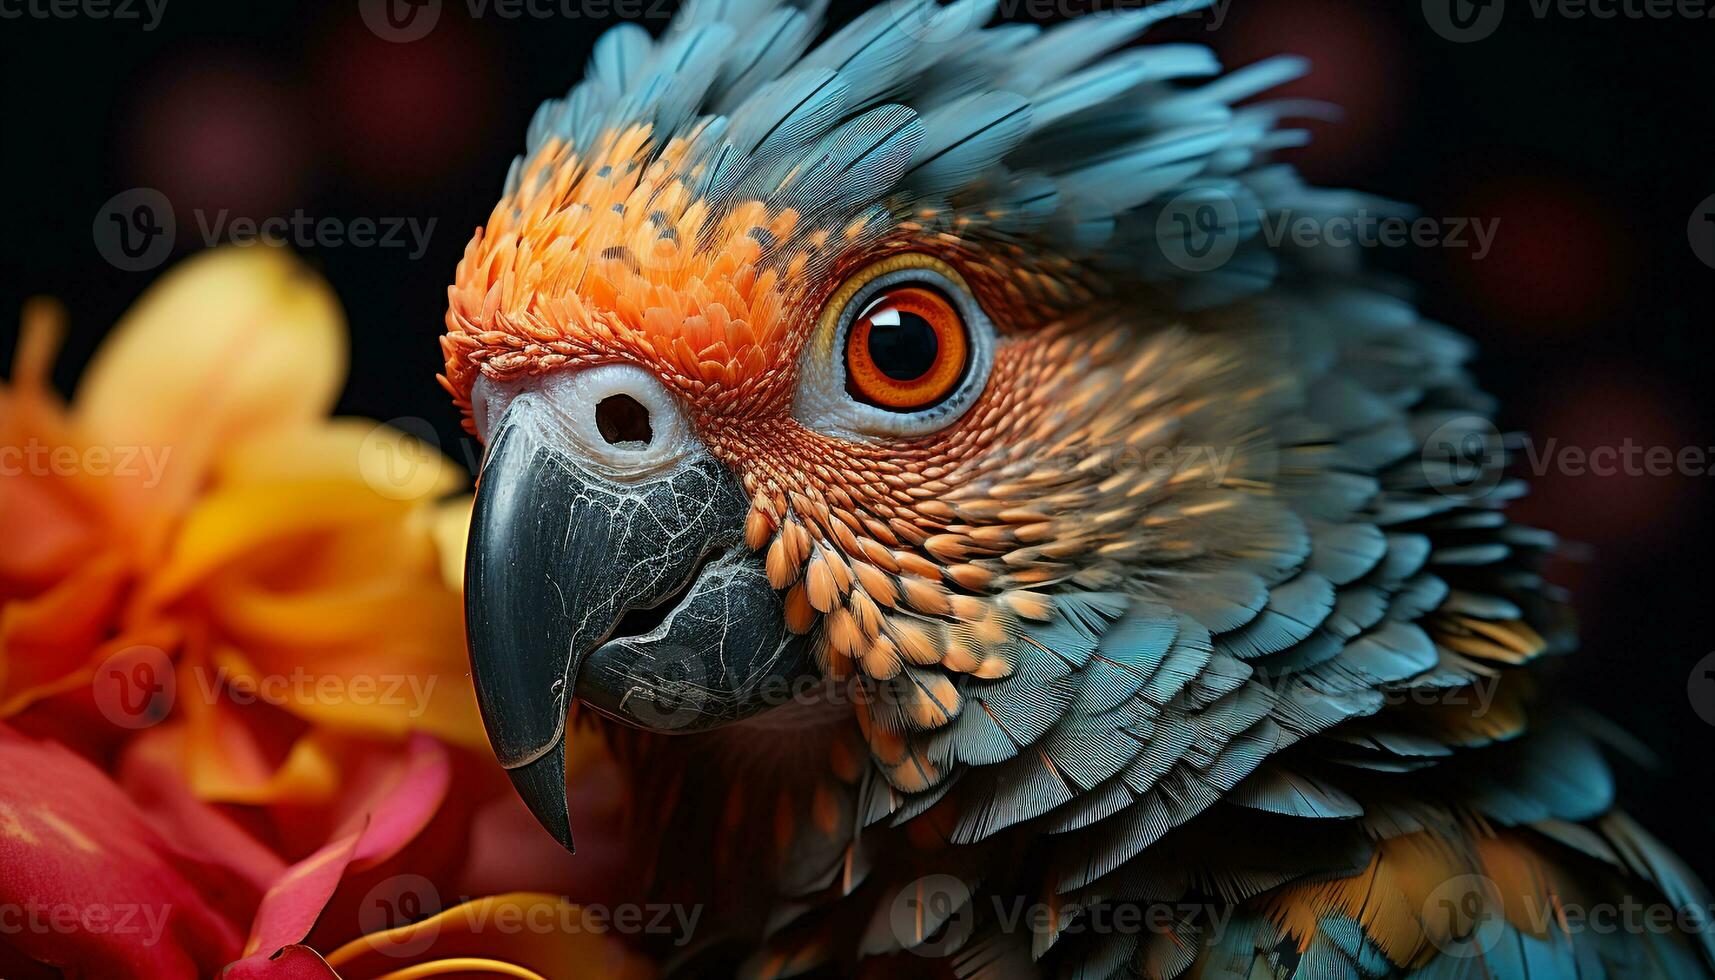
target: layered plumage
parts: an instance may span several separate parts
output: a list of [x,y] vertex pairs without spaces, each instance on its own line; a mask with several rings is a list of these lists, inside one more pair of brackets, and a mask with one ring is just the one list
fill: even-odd
[[[1564,908],[1623,900],[1705,912],[1701,889],[1669,854],[1614,808],[1612,783],[1589,722],[1542,693],[1536,663],[1571,646],[1560,598],[1533,570],[1553,536],[1507,522],[1503,504],[1522,491],[1484,435],[1491,406],[1463,368],[1470,345],[1361,270],[1354,248],[1269,244],[1261,228],[1281,215],[1330,219],[1380,202],[1308,187],[1268,153],[1303,139],[1281,119],[1316,107],[1251,99],[1306,67],[1286,58],[1225,73],[1201,46],[1130,44],[1158,19],[1195,10],[1182,2],[1080,17],[1060,26],[990,25],[994,2],[893,0],[819,42],[819,9],[760,0],[693,0],[659,40],[628,24],[604,34],[578,87],[540,109],[501,203],[460,262],[444,339],[447,387],[467,410],[477,377],[504,383],[614,360],[644,365],[683,404],[700,441],[739,477],[752,505],[743,532],[827,678],[847,680],[860,697],[785,707],[748,724],[694,737],[613,732],[633,771],[640,846],[665,895],[735,909],[705,956],[742,954],[754,975],[932,971],[1079,976],[1685,975],[1705,969],[1699,934],[1602,935],[1567,925]],[[858,271],[901,255],[931,255],[966,283],[999,335],[986,387],[967,412],[927,435],[863,438],[806,425],[804,381],[827,361],[842,284]],[[1151,928],[1103,928],[1122,908],[1163,913]],[[1481,445],[1475,478],[1441,447],[1473,438]]]

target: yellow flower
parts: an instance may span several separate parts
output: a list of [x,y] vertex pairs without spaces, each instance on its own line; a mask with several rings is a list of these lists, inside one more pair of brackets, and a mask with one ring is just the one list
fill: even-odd
[[0,717],[50,726],[85,717],[115,739],[161,721],[147,736],[172,746],[190,785],[205,799],[245,803],[326,799],[339,780],[342,740],[396,740],[418,730],[470,747],[484,744],[467,674],[458,594],[441,573],[451,561],[436,536],[457,540],[467,502],[441,502],[464,482],[451,460],[409,434],[360,419],[329,418],[346,372],[346,336],[341,310],[327,285],[281,248],[219,249],[185,261],[149,290],[103,343],[68,406],[46,384],[61,328],[57,308],[40,300],[27,307],[11,384],[0,385],[0,636]]

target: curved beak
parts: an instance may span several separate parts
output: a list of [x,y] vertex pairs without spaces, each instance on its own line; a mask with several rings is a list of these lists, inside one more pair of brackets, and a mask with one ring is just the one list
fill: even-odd
[[530,391],[516,396],[498,423],[479,479],[467,553],[465,596],[467,634],[476,693],[494,753],[536,818],[569,850],[573,846],[566,801],[564,750],[567,712],[574,697],[616,720],[660,732],[694,731],[745,718],[780,700],[785,683],[811,670],[806,643],[786,628],[782,597],[769,586],[760,559],[741,544],[748,500],[728,469],[699,448],[665,471],[630,481],[601,475],[572,448],[545,400]]

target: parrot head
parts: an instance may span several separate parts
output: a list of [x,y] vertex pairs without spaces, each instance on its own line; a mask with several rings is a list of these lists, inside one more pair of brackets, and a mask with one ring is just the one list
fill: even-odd
[[[1067,706],[1047,635],[1085,636],[1119,596],[1254,607],[1255,572],[1286,561],[1304,530],[1266,487],[1281,467],[1270,424],[1295,392],[1268,334],[1229,310],[1270,282],[1273,258],[1255,245],[1255,223],[1178,221],[1212,207],[1232,219],[1304,190],[1288,173],[1252,169],[1260,154],[1291,139],[1274,129],[1278,108],[1232,105],[1298,71],[1293,60],[1266,63],[1198,89],[1186,81],[1219,71],[1205,48],[1171,44],[1111,53],[1184,4],[1084,17],[1057,28],[983,27],[994,4],[900,1],[876,7],[812,49],[818,11],[754,0],[688,5],[660,40],[628,24],[600,39],[582,84],[540,110],[499,205],[467,247],[450,294],[443,380],[486,448],[470,534],[465,601],[475,683],[495,752],[538,818],[569,848],[562,749],[571,702],[632,726],[682,734],[740,721],[782,703],[781,692],[807,677],[861,686],[854,710],[876,764],[901,794],[934,788],[975,749],[937,739],[968,710],[988,715],[1015,744],[1029,744],[983,696],[998,689],[1051,707],[1023,727],[1050,724]],[[1221,259],[1199,267],[1187,234]]]

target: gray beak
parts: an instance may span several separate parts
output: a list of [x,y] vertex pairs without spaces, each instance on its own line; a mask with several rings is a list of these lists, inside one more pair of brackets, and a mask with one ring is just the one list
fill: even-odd
[[804,639],[786,629],[782,597],[768,584],[760,558],[741,544],[748,499],[729,470],[698,446],[641,476],[603,475],[567,434],[565,411],[538,391],[517,395],[494,428],[478,486],[468,545],[465,592],[467,634],[476,693],[494,753],[536,818],[569,850],[573,847],[566,802],[564,749],[567,713],[573,697],[613,719],[658,732],[690,732],[740,720],[782,700],[792,680],[812,670]]

